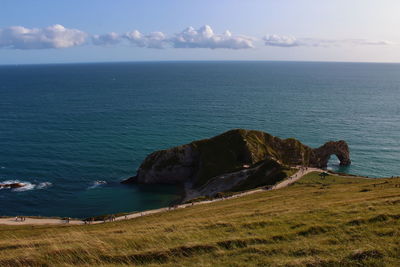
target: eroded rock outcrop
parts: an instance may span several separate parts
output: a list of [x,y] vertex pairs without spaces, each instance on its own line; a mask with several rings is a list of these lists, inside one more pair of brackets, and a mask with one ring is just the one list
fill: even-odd
[[133,181],[138,183],[157,184],[174,184],[187,182],[188,178],[193,176],[195,171],[198,157],[197,151],[190,145],[184,145],[165,150],[157,151],[147,156],[139,168],[136,176],[124,181],[129,182]]
[[[270,180],[276,182],[274,177],[285,178],[285,170],[290,166],[297,165],[319,167],[325,167],[331,154],[337,155],[342,165],[350,165],[349,150],[345,141],[329,142],[314,150],[293,138],[281,139],[264,132],[251,130],[235,129],[209,139],[200,140],[184,145],[165,150],[157,151],[147,156],[139,168],[136,176],[123,181],[127,183],[141,183],[190,184],[191,189],[211,192],[213,188],[224,190],[231,190],[236,187],[253,187],[268,184]],[[230,177],[231,182],[228,181],[227,177]]]
[[20,188],[25,186],[27,184],[21,183],[4,183],[0,184],[0,189],[7,188],[13,189],[14,188]]

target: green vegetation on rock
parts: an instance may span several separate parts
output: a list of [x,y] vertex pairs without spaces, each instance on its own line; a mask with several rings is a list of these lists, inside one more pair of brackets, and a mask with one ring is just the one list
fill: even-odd
[[[212,138],[193,142],[192,144],[199,152],[200,158],[199,160],[200,164],[195,186],[199,186],[204,185],[207,181],[215,176],[236,171],[240,169],[246,164],[253,165],[265,160],[269,160],[270,164],[265,166],[275,167],[279,163],[285,166],[294,165],[299,165],[308,166],[309,162],[310,154],[312,150],[310,147],[304,145],[298,140],[291,138],[283,140],[263,132],[251,130],[235,129]],[[261,179],[264,177],[259,173],[251,179],[253,180],[257,177]],[[257,183],[256,181],[249,181],[248,184]],[[272,165],[271,159],[277,161]],[[287,177],[277,174],[281,178]]]
[[189,188],[192,193],[186,194],[185,200],[191,197],[206,196],[213,197],[216,193],[245,190],[261,186],[271,185],[287,177],[285,170],[293,166],[318,166],[325,165],[331,154],[337,154],[343,164],[350,164],[349,151],[346,141],[329,142],[316,149],[312,149],[294,138],[282,139],[260,131],[240,129],[234,129],[208,139],[199,140],[192,143],[154,152],[146,157],[139,169],[136,176],[124,181],[128,183],[132,182],[152,184],[162,183],[167,184],[184,184],[187,192]]

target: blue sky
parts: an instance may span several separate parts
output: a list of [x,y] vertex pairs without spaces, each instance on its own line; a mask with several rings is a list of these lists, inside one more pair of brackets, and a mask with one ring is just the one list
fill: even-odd
[[400,62],[400,0],[353,0],[349,1],[287,0],[212,0],[162,0],[131,1],[123,0],[114,1],[96,0],[60,0],[56,1],[42,0],[0,0],[0,64],[84,62],[162,60],[280,60]]

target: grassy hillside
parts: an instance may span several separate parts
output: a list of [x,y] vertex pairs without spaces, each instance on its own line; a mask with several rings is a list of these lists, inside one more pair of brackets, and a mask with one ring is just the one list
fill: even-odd
[[400,179],[382,179],[378,180],[329,176],[322,181],[315,172],[305,177],[297,183],[284,189],[259,193],[236,199],[221,201],[206,205],[201,205],[126,221],[95,225],[75,226],[0,226],[0,266],[67,266],[71,265],[88,266],[140,265],[155,266],[269,266],[400,266]]

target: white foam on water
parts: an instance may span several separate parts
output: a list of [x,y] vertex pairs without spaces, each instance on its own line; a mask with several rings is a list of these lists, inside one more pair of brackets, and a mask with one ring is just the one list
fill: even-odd
[[19,183],[24,185],[22,187],[14,188],[4,187],[6,188],[0,188],[0,190],[5,189],[11,190],[13,192],[19,192],[28,191],[36,189],[41,190],[39,189],[44,189],[49,187],[52,186],[52,183],[48,182],[44,182],[37,184],[32,183],[30,182],[18,180],[7,180],[5,181],[1,181],[0,184],[10,184]]
[[98,181],[94,181],[92,185],[87,188],[89,189],[93,189],[105,184],[107,184],[107,182],[102,180],[96,180]]
[[44,189],[49,187],[52,186],[52,183],[48,182],[41,182],[43,183],[39,183],[36,187],[36,189]]
[[34,190],[36,186],[37,185],[27,182],[20,182],[25,185],[22,187],[11,189],[11,191],[16,192],[20,192]]

